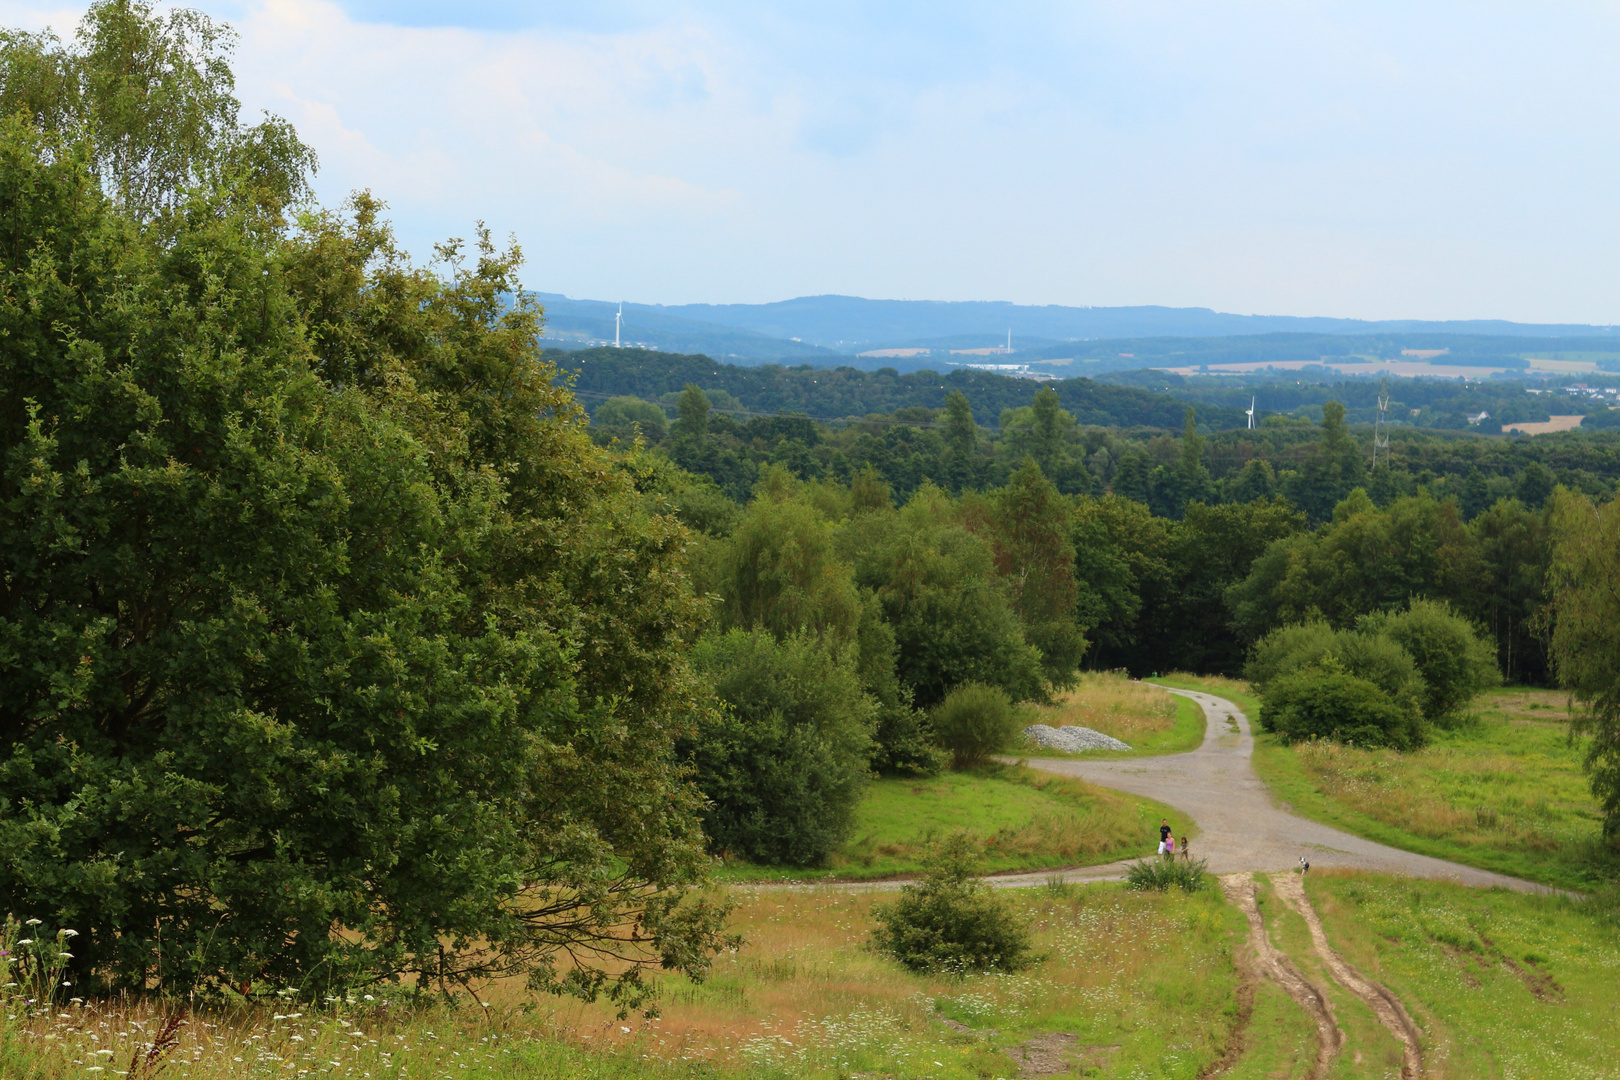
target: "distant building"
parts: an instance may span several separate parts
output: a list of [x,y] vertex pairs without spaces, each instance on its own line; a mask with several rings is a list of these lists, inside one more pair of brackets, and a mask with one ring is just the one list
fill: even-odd
[[1467,421],[1470,425],[1476,425],[1489,418],[1489,413],[1484,410],[1476,414],[1465,414]]

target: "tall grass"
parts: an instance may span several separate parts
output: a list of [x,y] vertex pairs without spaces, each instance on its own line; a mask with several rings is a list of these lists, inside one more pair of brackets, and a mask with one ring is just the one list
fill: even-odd
[[1599,810],[1581,766],[1582,747],[1567,738],[1567,712],[1562,694],[1519,689],[1483,696],[1472,721],[1456,730],[1437,732],[1427,748],[1410,753],[1352,748],[1321,740],[1282,748],[1263,738],[1255,756],[1256,769],[1297,811],[1405,848],[1584,891],[1620,877],[1620,861],[1600,843]]
[[1207,888],[1207,860],[1190,860],[1177,858],[1139,859],[1127,868],[1126,884],[1131,890],[1165,892],[1172,888],[1178,888],[1185,892],[1192,893]]
[[1092,729],[1134,745],[1148,735],[1169,731],[1176,719],[1176,700],[1155,685],[1133,680],[1122,672],[1083,672],[1072,689],[1058,697],[1055,704],[1038,708],[1038,721],[1054,727],[1073,725]]
[[[874,897],[818,888],[744,891],[734,924],[749,944],[720,958],[710,979],[698,986],[676,976],[662,980],[662,1017],[619,1022],[609,1007],[552,999],[533,1001],[519,980],[485,987],[479,1003],[414,1007],[385,995],[183,1011],[180,1002],[59,1003],[50,1011],[0,1013],[0,1075],[7,1080],[111,1080],[143,1056],[172,1020],[176,1044],[157,1058],[163,1080],[247,1080],[251,1077],[494,1078],[501,1080],[778,1077],[927,1076],[948,1080],[1017,1075],[1017,1066],[1003,1052],[1034,1032],[1065,1030],[1110,1056],[1111,1068],[1156,1068],[1171,1053],[1185,1059],[1187,1076],[1212,1059],[1229,1023],[1227,1010],[1234,983],[1228,952],[1233,919],[1214,896],[1138,895],[1107,884],[1060,895],[1020,889],[1005,896],[1032,924],[1041,963],[1024,974],[917,975],[867,948]],[[947,1016],[980,1030],[968,1035],[943,1023]],[[1161,1034],[1174,1026],[1174,1047]]]

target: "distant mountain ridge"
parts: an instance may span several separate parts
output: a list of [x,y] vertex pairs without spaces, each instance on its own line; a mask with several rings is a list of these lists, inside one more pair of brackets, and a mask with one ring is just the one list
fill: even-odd
[[[1571,324],[1534,324],[1495,320],[1363,320],[1325,317],[1241,315],[1205,309],[1156,306],[1102,307],[1036,306],[984,301],[877,300],[826,294],[763,304],[624,305],[623,341],[674,352],[702,352],[718,358],[762,361],[795,359],[815,363],[872,350],[950,345],[960,348],[1002,344],[1011,330],[1013,345],[1099,339],[1248,336],[1281,333],[1351,334],[1432,333],[1550,338],[1573,337],[1620,339],[1620,327]],[[536,297],[546,306],[549,342],[568,349],[612,342],[617,304],[539,292]]]

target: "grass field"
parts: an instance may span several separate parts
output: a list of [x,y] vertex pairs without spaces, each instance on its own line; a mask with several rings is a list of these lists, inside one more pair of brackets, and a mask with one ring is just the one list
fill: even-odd
[[989,873],[1100,864],[1153,851],[1158,820],[1172,812],[1161,804],[1017,766],[996,765],[967,772],[948,772],[933,778],[883,778],[872,783],[858,808],[857,824],[851,838],[823,868],[759,867],[736,861],[719,869],[718,877],[729,882],[826,879],[869,880],[917,873],[930,846],[950,833],[964,831],[983,838],[984,870]]
[[[1025,973],[940,977],[914,974],[866,948],[878,895],[823,888],[738,890],[734,926],[746,939],[741,950],[721,956],[704,984],[662,976],[662,1016],[619,1021],[606,1006],[530,997],[517,980],[480,991],[489,1007],[402,1009],[378,1000],[242,1008],[186,1014],[161,1076],[208,1080],[311,1076],[419,1080],[482,1076],[500,1080],[661,1080],[888,1077],[894,1080],[1012,1080],[1026,1058],[1042,1056],[1080,1076],[1193,1080],[1230,1051],[1228,1078],[1307,1077],[1315,1050],[1313,1024],[1270,982],[1257,983],[1245,1021],[1234,959],[1246,922],[1218,891],[1133,894],[1116,883],[1017,890],[1003,895],[1031,921],[1041,959]],[[1620,926],[1594,904],[1351,873],[1312,874],[1305,885],[1334,947],[1364,974],[1394,990],[1421,1028],[1427,1077],[1453,1080],[1609,1077],[1620,1059],[1614,972],[1620,969]],[[28,1016],[12,998],[0,1012],[0,1074],[11,1080],[60,1080],[126,1074],[136,1044],[149,1042],[174,1012],[160,1005],[58,1006]],[[1260,880],[1259,899],[1271,937],[1329,997],[1347,1044],[1329,1074],[1339,1080],[1372,1080],[1400,1074],[1395,1045],[1364,1008],[1329,980],[1310,952],[1304,925]]]
[[1620,1075],[1620,997],[1616,991],[1616,972],[1620,970],[1620,927],[1592,906],[1553,896],[1536,896],[1380,876],[1335,872],[1310,876],[1306,887],[1335,948],[1368,976],[1385,984],[1401,998],[1426,1037],[1429,1076],[1468,1080],[1483,1078],[1593,1080]]
[[1578,891],[1601,886],[1620,872],[1620,862],[1600,844],[1600,811],[1580,764],[1582,747],[1569,743],[1564,695],[1555,692],[1519,688],[1482,696],[1476,721],[1457,731],[1437,731],[1426,749],[1409,753],[1352,749],[1326,742],[1288,747],[1266,735],[1257,739],[1254,765],[1273,793],[1301,814],[1393,846]]
[[[1482,695],[1475,703],[1475,719],[1456,731],[1436,731],[1426,749],[1409,753],[1355,749],[1324,742],[1291,746],[1257,731],[1253,766],[1273,794],[1298,814],[1392,846],[1578,891],[1600,887],[1620,876],[1620,860],[1600,844],[1600,813],[1581,766],[1582,748],[1569,742],[1567,699],[1561,692],[1516,686]],[[1178,675],[1165,683],[1204,690],[1232,699],[1256,722],[1260,706],[1241,681]]]
[[[702,986],[669,977],[660,1019],[617,1020],[607,1008],[543,1000],[529,1013],[517,1011],[528,999],[519,983],[487,992],[491,1008],[394,1015],[373,1005],[240,1010],[190,1018],[166,1075],[202,1080],[311,1075],[438,1080],[446,1076],[546,1080],[561,1076],[627,1080],[632,1077],[888,1077],[974,1080],[1019,1076],[1018,1054],[1052,1052],[1082,1072],[1090,1066],[1116,1076],[1195,1077],[1224,1047],[1235,980],[1228,949],[1241,920],[1215,893],[1136,894],[1110,886],[1019,890],[1007,896],[1032,922],[1043,961],[1024,974],[933,977],[916,975],[865,948],[875,896],[822,889],[744,891],[734,924],[749,942],[740,952],[723,956]],[[127,1070],[131,1047],[161,1027],[164,1010],[63,1008],[30,1021],[0,1020],[0,1067],[7,1080],[90,1076]]]
[[1060,696],[1055,705],[1036,708],[1038,722],[1054,727],[1072,725],[1090,728],[1130,744],[1132,751],[1089,751],[1083,754],[1065,754],[1042,748],[1028,749],[1029,756],[1065,758],[1115,759],[1185,752],[1200,746],[1206,729],[1202,710],[1190,700],[1163,692],[1148,682],[1134,680],[1118,672],[1084,672],[1075,688]]

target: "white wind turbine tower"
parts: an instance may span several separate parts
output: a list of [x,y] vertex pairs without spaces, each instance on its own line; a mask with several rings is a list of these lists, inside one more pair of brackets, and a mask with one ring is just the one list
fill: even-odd
[[1251,407],[1246,412],[1248,429],[1252,430],[1255,426],[1254,417],[1255,411],[1255,398],[1251,397]]
[[620,334],[622,323],[622,302],[620,302],[615,319],[615,348],[621,347],[620,340]]

